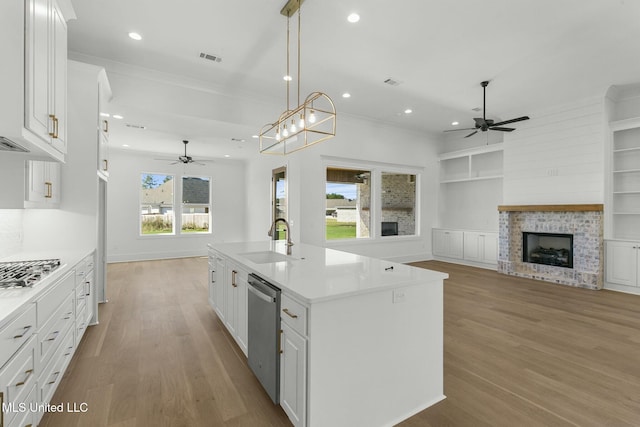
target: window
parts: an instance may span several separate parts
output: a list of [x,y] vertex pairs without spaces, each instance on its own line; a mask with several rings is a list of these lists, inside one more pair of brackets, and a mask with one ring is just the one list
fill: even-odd
[[381,236],[402,235],[416,235],[416,175],[403,173],[381,172],[381,187],[380,200],[381,212],[380,216],[381,224]]
[[336,164],[327,164],[326,171],[325,237],[327,241],[370,239],[396,239],[402,236],[419,236],[419,176],[420,168],[382,163],[367,163],[359,161],[346,161],[336,160]]
[[210,231],[210,177],[204,177],[184,176],[182,179],[182,195],[181,218],[181,233],[205,233]]
[[[141,173],[140,200],[140,234],[144,236],[207,233],[211,233],[211,177],[193,176],[183,176],[176,178],[180,184],[177,195],[174,184],[176,180],[174,175],[147,173]],[[177,200],[182,200],[178,205]]]
[[174,193],[174,177],[170,175],[143,173],[141,176],[141,194],[140,198],[141,232],[142,235],[174,234],[174,211],[173,207]]
[[[272,217],[272,222],[279,218],[287,219],[287,205],[286,182],[286,167],[281,167],[272,171],[272,204],[273,208]],[[283,223],[279,222],[276,227],[276,231],[273,235],[273,240],[280,240],[285,239],[286,232],[285,231],[285,227]]]
[[368,238],[370,234],[370,211],[371,189],[371,172],[367,170],[332,168],[328,167],[326,173],[326,240],[362,238]]

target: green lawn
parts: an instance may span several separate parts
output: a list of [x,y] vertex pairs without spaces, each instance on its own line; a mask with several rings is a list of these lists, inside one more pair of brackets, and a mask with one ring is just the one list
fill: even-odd
[[332,218],[326,218],[326,239],[328,240],[350,238],[356,238],[356,222],[351,222],[346,223],[344,222],[337,222],[337,220]]

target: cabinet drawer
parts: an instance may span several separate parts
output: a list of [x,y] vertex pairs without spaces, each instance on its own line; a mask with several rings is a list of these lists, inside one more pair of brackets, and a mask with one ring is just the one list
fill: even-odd
[[30,408],[34,408],[37,404],[36,398],[37,394],[37,385],[34,383],[26,398],[20,402],[24,404],[24,412],[19,407],[19,412],[16,412],[12,415],[16,415],[10,423],[7,417],[5,420],[5,425],[9,427],[23,427],[36,426],[38,422],[37,418],[38,416],[38,412],[33,412]]
[[44,295],[36,301],[38,328],[42,327],[65,300],[74,289],[75,285],[75,272],[71,271],[57,283]]
[[[35,347],[36,339],[32,338],[11,360],[0,372],[0,390],[3,394],[3,400],[5,404],[10,404],[17,410],[20,404],[28,400],[28,395],[36,383],[36,366]],[[11,420],[19,413],[15,411],[7,411],[5,415],[5,425],[11,425]]]
[[307,310],[305,306],[290,298],[285,294],[283,294],[281,302],[281,320],[303,336],[307,336]]
[[42,367],[48,362],[59,346],[62,339],[72,327],[74,320],[74,299],[72,294],[68,294],[67,299],[60,307],[42,329],[38,332],[39,348],[39,355]]
[[36,330],[36,309],[34,304],[28,304],[22,314],[21,314],[0,331],[0,367],[4,366],[12,356],[32,335]]
[[75,292],[76,310],[75,308],[76,317],[79,312],[83,310],[86,305],[87,299],[87,290],[90,282],[85,280],[80,283],[76,288]]
[[50,402],[52,395],[62,378],[66,368],[73,355],[74,341],[74,335],[73,330],[69,330],[62,342],[61,349],[51,361],[44,369],[39,379],[38,386],[40,387],[39,400],[41,402]]

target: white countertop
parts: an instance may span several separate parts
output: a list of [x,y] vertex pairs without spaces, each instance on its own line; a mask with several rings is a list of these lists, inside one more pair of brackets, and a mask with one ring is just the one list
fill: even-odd
[[93,251],[93,249],[72,251],[26,252],[17,253],[7,257],[1,258],[0,262],[37,260],[48,259],[61,259],[61,266],[49,274],[45,276],[32,287],[5,289],[0,289],[0,329],[7,322],[11,320],[13,316],[23,305],[35,300],[39,296],[43,294],[49,287],[59,279],[65,276],[72,268]]
[[432,282],[439,282],[449,277],[448,274],[341,251],[298,243],[291,247],[291,254],[288,261],[265,263],[255,263],[242,254],[256,252],[271,251],[286,255],[286,248],[283,241],[263,241],[214,244],[208,246],[243,265],[249,270],[302,301],[310,304],[323,301],[418,284],[424,284]]

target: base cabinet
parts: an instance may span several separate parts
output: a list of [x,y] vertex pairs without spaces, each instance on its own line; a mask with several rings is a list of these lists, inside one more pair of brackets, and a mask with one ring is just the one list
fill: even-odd
[[463,242],[463,232],[455,230],[433,229],[433,254],[436,255],[456,259],[462,259],[464,251]]
[[209,272],[210,276],[209,289],[209,303],[246,356],[248,352],[248,272],[237,264],[214,251],[209,250]]
[[307,339],[295,331],[287,324],[284,318],[282,322],[281,343],[280,392],[280,404],[294,426],[302,426],[306,424],[306,381]]
[[[46,287],[41,294],[19,308],[9,321],[0,328],[0,399],[3,403],[0,417],[3,421],[0,425],[10,427],[16,426],[37,425],[45,414],[40,410],[34,412],[34,408],[46,407],[58,387],[78,345],[84,331],[89,323],[86,279],[93,270],[93,253],[68,270],[62,277]],[[76,287],[76,280],[80,271],[83,281]]]
[[497,265],[498,251],[498,233],[492,232],[461,230],[445,229],[433,229],[433,244],[432,251],[435,256],[453,262],[467,263],[473,265],[484,267]]
[[618,241],[606,241],[606,270],[605,275],[607,283],[636,288],[640,288],[640,242]]

